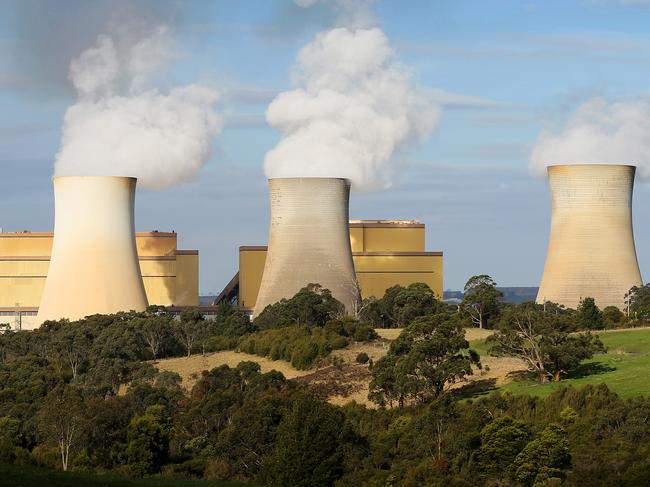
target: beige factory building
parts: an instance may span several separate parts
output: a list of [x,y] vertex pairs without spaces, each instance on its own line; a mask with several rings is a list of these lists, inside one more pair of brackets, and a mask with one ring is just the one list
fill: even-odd
[[[430,286],[440,300],[443,295],[443,253],[438,251],[425,251],[425,225],[415,220],[351,220],[349,224],[350,239],[357,280],[360,286],[362,297],[382,297],[388,288],[397,284],[404,286],[418,282],[424,282]],[[237,303],[249,311],[255,307],[265,265],[267,246],[242,246],[239,250],[239,270],[215,302],[226,300]]]
[[[0,233],[0,323],[9,323],[13,325],[16,320],[35,320],[48,271],[54,233],[26,232],[18,233]],[[199,254],[197,250],[178,250],[177,245],[177,234],[173,232],[153,232],[137,232],[136,241],[140,267],[149,304],[169,306],[199,306]]]

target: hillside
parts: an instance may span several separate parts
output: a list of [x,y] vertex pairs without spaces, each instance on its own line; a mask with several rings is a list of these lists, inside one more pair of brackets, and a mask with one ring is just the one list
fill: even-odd
[[[190,390],[203,372],[223,365],[234,367],[242,361],[251,361],[259,364],[262,372],[277,370],[288,378],[297,380],[308,385],[327,398],[330,403],[340,405],[353,401],[375,407],[367,398],[369,385],[371,378],[367,365],[357,364],[355,360],[359,353],[364,352],[375,362],[386,354],[390,342],[399,336],[401,329],[376,329],[381,339],[368,343],[354,343],[344,349],[331,352],[330,359],[340,361],[337,366],[329,365],[329,360],[325,366],[317,367],[307,370],[298,370],[284,360],[275,360],[246,353],[231,351],[223,351],[204,355],[196,354],[189,357],[179,357],[159,360],[151,362],[158,370],[176,372],[181,376],[183,388]],[[523,368],[522,361],[515,359],[490,357],[485,354],[482,358],[484,370],[476,370],[470,381],[494,381],[498,386],[508,381],[508,374]],[[476,348],[484,348],[484,339],[492,333],[488,330],[466,329],[466,337]],[[464,385],[459,383],[456,387]]]
[[[490,330],[468,329],[466,335],[472,348],[481,354],[483,370],[476,370],[469,382],[476,383],[476,388],[484,393],[498,389],[518,394],[530,394],[544,396],[565,385],[607,384],[612,390],[624,397],[650,393],[650,383],[647,379],[647,372],[650,368],[650,328],[600,331],[599,336],[609,351],[585,362],[574,375],[563,379],[560,383],[542,384],[525,378],[525,366],[520,359],[489,357],[485,338],[491,334]],[[365,352],[375,362],[387,353],[389,343],[399,335],[401,329],[377,329],[381,339],[371,343],[355,343],[344,349],[332,352],[331,357],[342,360],[338,366],[329,365],[308,370],[298,370],[282,359],[274,361],[260,356],[229,351],[160,360],[152,363],[160,370],[177,372],[181,375],[183,388],[190,390],[202,372],[225,364],[233,367],[243,361],[252,361],[260,364],[262,371],[278,370],[288,378],[297,379],[327,397],[330,403],[340,405],[353,401],[375,407],[367,398],[370,373],[367,366],[356,364],[355,359],[360,352]],[[453,386],[457,388],[467,386],[467,382]]]
[[615,330],[599,332],[600,338],[609,351],[605,354],[597,355],[592,359],[584,362],[576,373],[560,382],[542,385],[530,380],[510,381],[500,389],[517,394],[527,394],[545,396],[562,386],[569,385],[579,387],[588,384],[605,384],[613,391],[623,397],[630,397],[638,395],[650,395],[650,382],[647,375],[650,370],[650,329],[646,328]]

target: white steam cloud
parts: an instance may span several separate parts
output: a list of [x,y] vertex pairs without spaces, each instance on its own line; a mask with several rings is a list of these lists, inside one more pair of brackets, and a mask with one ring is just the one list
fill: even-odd
[[159,189],[193,178],[207,159],[212,139],[222,130],[223,118],[213,108],[220,96],[214,89],[194,84],[173,88],[165,93],[149,87],[153,77],[165,66],[172,53],[172,42],[168,27],[161,26],[136,42],[126,43],[101,34],[94,45],[71,62],[69,76],[77,92],[77,102],[66,110],[61,146],[55,160],[55,176],[83,175],[126,176],[137,177],[141,186]]
[[650,180],[650,99],[640,98],[615,101],[609,101],[601,97],[595,97],[582,104],[569,118],[560,132],[543,131],[535,142],[531,156],[531,171],[538,176],[545,176],[547,165],[564,164],[593,164],[600,163],[637,165],[637,173],[642,179]]
[[[410,70],[399,64],[385,34],[377,28],[338,27],[331,30],[319,33],[313,41],[299,51],[293,74],[294,89],[280,94],[271,102],[266,114],[267,122],[281,132],[282,137],[277,146],[265,155],[265,169],[267,177],[342,177],[350,179],[356,190],[376,189],[390,186],[391,164],[397,152],[409,144],[423,139],[433,131],[439,120],[439,109],[432,96],[417,88],[412,81]],[[297,0],[298,4],[310,5],[317,0]],[[357,20],[364,16],[350,15]]]

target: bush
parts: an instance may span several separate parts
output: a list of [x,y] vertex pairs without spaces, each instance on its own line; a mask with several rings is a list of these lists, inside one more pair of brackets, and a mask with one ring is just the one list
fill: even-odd
[[238,338],[223,336],[219,335],[209,337],[205,340],[204,347],[205,352],[216,352],[226,350],[232,350],[236,348],[238,342]]
[[268,357],[274,360],[282,359],[290,362],[295,367],[299,369],[307,369],[319,358],[327,356],[333,350],[344,348],[349,343],[345,338],[329,330],[298,325],[260,332],[243,338],[239,344],[239,350],[244,352]]
[[252,325],[261,330],[279,328],[298,324],[314,326],[324,326],[326,322],[344,313],[344,306],[332,296],[331,292],[317,284],[309,284],[290,299],[284,299],[272,305],[267,306],[254,320]]
[[360,352],[356,357],[356,362],[360,364],[365,364],[369,362],[369,356],[364,352]]
[[608,328],[620,326],[624,320],[625,316],[618,307],[614,306],[606,306],[602,312],[602,316],[605,322],[605,326]]
[[326,323],[324,327],[326,331],[337,334],[343,337],[350,338],[356,341],[364,342],[371,341],[379,337],[370,323],[362,323],[350,317],[346,317],[342,319],[331,320]]

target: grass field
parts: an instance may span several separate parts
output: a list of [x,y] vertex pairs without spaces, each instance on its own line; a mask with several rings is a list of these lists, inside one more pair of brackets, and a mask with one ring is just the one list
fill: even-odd
[[110,476],[105,476],[65,472],[34,467],[24,467],[12,465],[0,464],[0,484],[4,487],[78,487],[82,486],[87,487],[241,487],[249,484],[226,482],[192,480],[139,479],[132,479]]
[[[631,330],[598,332],[599,337],[608,349],[606,354],[597,355],[592,359],[584,362],[574,374],[563,379],[560,383],[540,384],[532,380],[514,380],[500,386],[498,390],[511,392],[517,394],[527,394],[541,396],[547,395],[560,387],[569,385],[579,387],[588,384],[599,384],[604,383],[613,391],[623,397],[629,397],[637,395],[650,395],[650,329],[629,329]],[[480,354],[487,357],[487,346],[483,340],[476,340],[471,342],[471,346]]]

